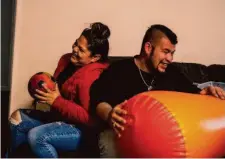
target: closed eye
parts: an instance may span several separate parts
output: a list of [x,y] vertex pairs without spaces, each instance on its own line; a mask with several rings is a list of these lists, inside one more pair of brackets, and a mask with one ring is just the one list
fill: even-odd
[[164,49],[163,52],[166,54],[171,53],[172,55],[176,52],[174,51],[176,50],[172,51],[168,49]]
[[81,52],[85,52],[84,51],[79,45],[79,49]]
[[164,49],[163,52],[166,53],[166,54],[172,52],[168,49]]
[[78,41],[76,40],[73,45],[72,48],[77,47],[79,48],[79,51],[84,52],[83,48],[82,47],[78,45]]

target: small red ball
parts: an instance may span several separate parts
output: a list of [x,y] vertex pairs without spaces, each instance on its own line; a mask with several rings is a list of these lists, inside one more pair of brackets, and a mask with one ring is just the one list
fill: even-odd
[[45,90],[42,85],[45,84],[50,90],[54,90],[55,88],[55,81],[54,77],[50,74],[45,72],[39,72],[35,74],[30,78],[30,79],[28,83],[28,91],[32,98],[33,97],[35,99],[37,98],[33,95],[36,94],[37,94],[36,89],[38,89],[42,91],[46,91]]

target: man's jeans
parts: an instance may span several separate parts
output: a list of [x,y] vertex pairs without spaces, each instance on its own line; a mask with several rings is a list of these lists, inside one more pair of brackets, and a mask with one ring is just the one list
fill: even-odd
[[22,122],[17,125],[10,123],[12,138],[12,151],[14,151],[20,144],[25,143],[29,143],[33,151],[37,156],[37,157],[52,158],[57,158],[58,156],[57,150],[67,151],[76,150],[76,149],[79,144],[81,136],[81,131],[76,128],[73,125],[67,124],[63,122],[54,122],[46,124],[45,124],[38,120],[32,118],[27,115],[28,114],[23,113],[24,110],[20,110],[20,111]]
[[100,133],[99,140],[100,157],[103,158],[115,158],[119,157],[118,153],[116,149],[116,145],[115,140],[116,136],[113,130],[111,129],[108,129],[104,130],[104,131]]

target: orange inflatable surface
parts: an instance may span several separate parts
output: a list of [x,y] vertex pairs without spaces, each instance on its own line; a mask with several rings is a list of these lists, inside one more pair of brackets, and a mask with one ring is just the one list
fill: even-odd
[[164,91],[152,91],[139,94],[131,98],[123,108],[128,111],[128,115],[124,116],[128,123],[125,127],[125,129],[122,133],[122,137],[117,139],[117,147],[121,157],[178,157],[220,157],[225,156],[225,101],[211,96],[185,93]]

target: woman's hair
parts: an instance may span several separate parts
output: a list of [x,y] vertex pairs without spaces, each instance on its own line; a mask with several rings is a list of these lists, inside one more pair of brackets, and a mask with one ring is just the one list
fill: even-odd
[[103,62],[104,62],[108,60],[109,44],[108,39],[110,35],[110,31],[107,25],[105,25],[99,22],[95,22],[97,23],[92,23],[89,28],[84,29],[82,33],[80,34],[82,35],[87,39],[88,43],[88,49],[91,51],[92,55],[99,54],[101,55],[101,59],[98,61]]

